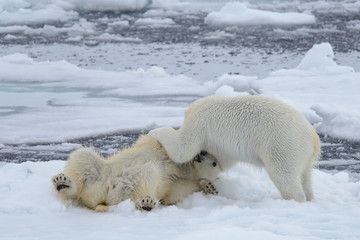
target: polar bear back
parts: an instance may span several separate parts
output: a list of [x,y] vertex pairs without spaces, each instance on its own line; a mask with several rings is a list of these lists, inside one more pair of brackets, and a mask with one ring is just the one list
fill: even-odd
[[247,161],[255,165],[264,166],[263,159],[269,159],[264,155],[275,154],[283,154],[288,158],[289,154],[294,156],[311,157],[312,156],[304,156],[304,153],[312,154],[314,151],[314,144],[312,140],[315,131],[311,125],[302,114],[286,104],[270,98],[261,96],[244,96],[232,98],[228,98],[214,95],[199,100],[193,103],[186,112],[184,123],[178,132],[192,132],[200,135],[194,139],[202,141],[200,144],[202,149],[207,149],[208,152],[215,155],[219,159],[223,159],[222,164],[226,169],[240,160]]

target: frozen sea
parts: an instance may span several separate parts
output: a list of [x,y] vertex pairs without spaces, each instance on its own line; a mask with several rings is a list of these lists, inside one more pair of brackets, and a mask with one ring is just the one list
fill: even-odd
[[[260,239],[360,239],[360,94],[360,2],[355,0],[335,1],[328,0],[280,1],[250,0],[246,2],[220,0],[216,1],[136,0],[0,0],[0,239],[57,239],[68,237],[75,239],[162,239],[229,238]],[[161,208],[146,214],[137,212],[130,200],[112,207],[108,213],[99,214],[73,204],[66,207],[57,199],[52,189],[50,178],[61,171],[70,152],[83,145],[96,147],[105,157],[132,144],[139,135],[159,126],[181,126],[185,109],[195,100],[213,94],[229,96],[260,94],[282,100],[302,112],[315,127],[322,139],[322,155],[314,175],[315,201],[302,204],[282,199],[265,172],[241,164],[227,172],[215,183],[219,190],[219,196],[207,196],[197,193],[175,206]]]

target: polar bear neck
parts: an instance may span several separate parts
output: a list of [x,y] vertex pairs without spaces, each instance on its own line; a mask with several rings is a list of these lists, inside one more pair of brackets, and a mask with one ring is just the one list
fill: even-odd
[[192,180],[197,180],[197,173],[195,168],[193,162],[189,162],[185,163],[177,164],[178,167],[180,171],[183,174],[182,178]]

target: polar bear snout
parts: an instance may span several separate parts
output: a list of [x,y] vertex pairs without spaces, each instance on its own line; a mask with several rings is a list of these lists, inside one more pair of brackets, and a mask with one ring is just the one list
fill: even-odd
[[199,178],[207,178],[213,180],[217,179],[220,174],[223,170],[217,159],[211,154],[205,151],[201,151],[200,153],[195,156],[193,160],[193,164]]

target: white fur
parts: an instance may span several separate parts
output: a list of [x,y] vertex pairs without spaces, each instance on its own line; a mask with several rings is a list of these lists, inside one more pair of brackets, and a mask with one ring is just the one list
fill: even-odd
[[[81,148],[71,153],[63,172],[53,177],[54,186],[61,199],[65,200],[80,200],[88,207],[97,211],[107,211],[107,206],[117,204],[123,200],[130,199],[143,207],[143,203],[150,209],[156,206],[160,200],[164,204],[173,204],[185,198],[188,194],[201,190],[205,192],[208,190],[203,188],[203,183],[204,179],[209,182],[213,181],[217,178],[221,171],[221,167],[212,155],[202,156],[203,161],[199,162],[193,161],[189,163],[181,164],[177,164],[170,160],[166,152],[160,144],[150,136],[143,136],[131,147],[121,151],[106,159],[102,157],[95,151],[91,148]],[[216,168],[212,165],[215,161],[217,164]],[[146,205],[147,201],[151,201],[151,204]],[[143,198],[146,202],[142,202]]]
[[245,96],[230,98],[214,95],[199,100],[193,103],[186,112],[183,126],[178,130],[168,127],[152,130],[149,134],[160,142],[166,150],[172,160],[178,163],[186,162],[193,158],[199,151],[204,150],[215,156],[225,170],[240,161],[244,161],[265,168],[284,199],[294,199],[300,202],[313,200],[313,195],[311,179],[312,168],[320,153],[320,143],[319,138],[315,130],[302,114],[282,102],[264,96]]

